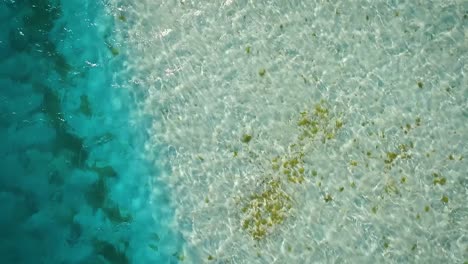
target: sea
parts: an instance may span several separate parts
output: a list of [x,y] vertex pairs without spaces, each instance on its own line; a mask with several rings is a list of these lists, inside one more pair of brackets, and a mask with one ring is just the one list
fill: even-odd
[[0,0],[0,264],[30,264],[262,263],[468,263],[468,1],[464,0],[289,0],[285,1],[265,0]]

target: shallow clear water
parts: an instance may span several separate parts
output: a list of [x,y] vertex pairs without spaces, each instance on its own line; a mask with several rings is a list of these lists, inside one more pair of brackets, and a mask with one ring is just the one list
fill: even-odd
[[6,213],[0,214],[0,254],[3,263],[439,263],[465,263],[468,259],[468,165],[468,118],[467,43],[468,5],[466,1],[273,1],[203,1],[61,1],[32,0],[0,2],[0,156],[0,203]]

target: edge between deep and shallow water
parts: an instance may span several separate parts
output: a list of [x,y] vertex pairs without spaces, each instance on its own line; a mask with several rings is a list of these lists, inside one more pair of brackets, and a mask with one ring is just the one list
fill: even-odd
[[126,47],[115,40],[114,22],[119,20],[105,1],[34,1],[3,3],[1,20],[8,22],[7,34],[0,35],[1,55],[2,106],[4,110],[1,117],[3,145],[1,197],[8,213],[2,217],[2,233],[6,239],[0,246],[5,263],[92,263],[138,263],[147,262],[170,263],[178,261],[181,239],[171,228],[172,211],[162,183],[156,179],[164,168],[157,168],[143,151],[149,124],[136,110],[137,96],[135,91],[123,84],[130,76],[119,76],[126,59],[119,50]]

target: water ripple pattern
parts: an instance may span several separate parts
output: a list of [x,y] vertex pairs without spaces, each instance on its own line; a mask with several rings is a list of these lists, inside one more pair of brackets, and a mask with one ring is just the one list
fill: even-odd
[[468,183],[467,167],[468,117],[467,54],[468,3],[462,0],[436,1],[227,1],[164,1],[142,0],[116,3],[113,10],[120,15],[119,37],[128,47],[123,53],[128,59],[124,75],[132,76],[128,83],[145,98],[139,105],[140,114],[152,118],[151,141],[147,143],[146,152],[162,151],[167,170],[162,179],[170,188],[171,202],[175,209],[176,228],[182,232],[186,243],[182,259],[189,263],[460,263],[468,260],[468,209],[467,205]]

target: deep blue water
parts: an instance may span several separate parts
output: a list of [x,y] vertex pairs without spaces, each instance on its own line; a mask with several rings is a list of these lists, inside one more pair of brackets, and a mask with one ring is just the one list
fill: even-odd
[[136,98],[131,89],[121,87],[122,76],[114,76],[124,60],[119,51],[121,47],[113,38],[114,17],[105,11],[105,1],[47,0],[2,1],[0,5],[0,201],[3,210],[0,216],[0,263],[150,263],[171,263],[179,261],[180,239],[166,226],[172,216],[164,191],[151,195],[153,185],[159,186],[157,180],[158,171],[141,154],[146,137],[146,122],[133,111]]

